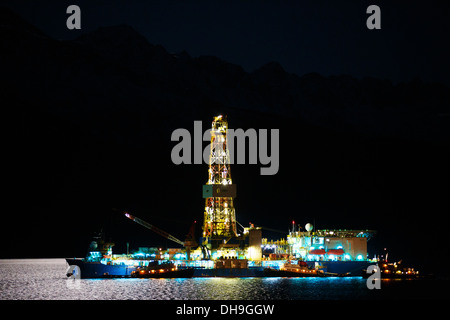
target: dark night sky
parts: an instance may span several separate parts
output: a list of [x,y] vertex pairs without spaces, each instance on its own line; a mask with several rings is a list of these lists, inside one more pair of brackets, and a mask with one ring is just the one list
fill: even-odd
[[[271,61],[278,61],[287,71],[301,75],[311,72],[317,72],[325,76],[347,74],[357,77],[370,76],[398,81],[405,81],[417,78],[427,81],[436,81],[448,83],[449,65],[447,61],[450,52],[448,41],[450,6],[444,1],[352,1],[197,1],[63,1],[3,1],[15,9],[28,21],[42,29],[46,33],[57,39],[69,39],[102,26],[129,24],[154,44],[160,44],[170,52],[179,52],[186,50],[191,56],[212,55],[244,67],[247,71],[251,71]],[[82,11],[82,31],[68,31],[65,25],[66,15],[65,10],[69,4],[78,4]],[[382,30],[367,30],[366,25],[366,8],[373,3],[379,5],[382,13]]]
[[[272,65],[256,74],[251,73],[271,61],[277,62],[288,72],[301,76],[313,72],[326,76],[348,75],[359,79],[369,77],[388,79],[387,83],[370,80],[356,84],[347,78],[333,78],[342,90],[330,98],[320,93],[329,89],[328,81],[313,75],[294,80],[302,92],[296,106],[323,122],[318,123],[297,122],[297,118],[278,114],[276,110],[250,113],[240,106],[221,104],[221,88],[209,89],[202,76],[214,78],[216,73],[233,83],[235,69],[228,65],[219,73],[213,63],[193,59],[181,67],[181,75],[168,72],[170,80],[161,87],[174,96],[185,98],[186,104],[171,108],[152,86],[142,88],[127,74],[130,61],[124,63],[125,72],[104,70],[105,64],[89,55],[89,37],[83,40],[85,47],[65,46],[65,42],[42,44],[39,39],[28,43],[13,38],[4,49],[11,61],[0,61],[0,66],[18,65],[7,77],[15,79],[6,91],[13,96],[12,108],[18,113],[11,143],[14,147],[9,154],[12,189],[18,191],[4,220],[10,230],[0,257],[57,257],[83,254],[92,234],[104,219],[114,229],[120,252],[126,240],[137,246],[149,245],[150,240],[168,246],[173,245],[110,212],[112,207],[134,209],[135,214],[182,238],[193,219],[202,220],[201,185],[206,182],[207,165],[175,166],[170,162],[170,131],[180,127],[192,129],[193,120],[202,120],[205,128],[222,107],[231,112],[230,128],[281,128],[280,173],[271,177],[259,176],[259,166],[233,166],[231,175],[238,188],[236,211],[241,223],[251,222],[280,230],[286,230],[293,218],[302,224],[315,221],[321,228],[376,228],[381,234],[374,242],[378,249],[387,245],[395,248],[399,258],[432,249],[437,256],[444,258],[446,253],[433,244],[445,241],[444,224],[432,224],[438,231],[424,238],[419,237],[427,220],[438,221],[448,212],[449,177],[448,158],[449,137],[441,134],[437,140],[414,140],[415,134],[442,132],[449,114],[444,102],[445,93],[428,98],[429,92],[444,92],[447,87],[428,87],[419,81],[406,86],[390,84],[415,80],[449,84],[449,5],[446,1],[391,2],[385,1],[187,1],[113,1],[0,1],[24,19],[54,39],[71,40],[105,26],[130,25],[152,44],[162,46],[170,53],[187,52],[193,58],[209,55],[243,67],[247,73],[231,101],[258,101],[263,104],[272,97],[288,105],[283,91],[279,96],[276,90],[264,100],[264,87],[257,88],[258,81],[285,81],[286,74],[277,79],[277,67]],[[383,106],[364,114],[367,101],[348,109],[333,103],[335,98],[341,102],[356,99],[356,88],[368,88],[367,98],[377,107],[379,87]],[[82,31],[69,31],[66,27],[66,7],[78,3],[82,12]],[[382,30],[368,30],[366,9],[372,3],[381,7]],[[335,131],[343,118],[352,120],[357,132]],[[360,130],[365,124],[382,132],[381,136],[367,138]],[[176,81],[200,90],[197,95],[175,85]],[[164,53],[155,60],[163,66],[173,57]],[[424,112],[422,102],[431,101],[439,106]],[[129,29],[118,29],[133,41],[138,39]],[[171,121],[170,111],[188,116]],[[15,47],[38,49],[34,52],[15,52]],[[410,133],[410,139],[395,135],[398,118],[398,133]],[[47,81],[60,91],[43,90]],[[383,118],[385,107],[397,118]],[[423,118],[427,126],[414,127]],[[54,50],[48,57],[42,48]],[[39,72],[29,76],[28,67]],[[49,72],[40,69],[41,64],[49,67]],[[197,74],[193,66],[204,68]],[[31,92],[21,92],[22,84]],[[70,84],[68,89],[58,77]],[[251,100],[254,94],[263,100]],[[165,109],[157,109],[160,102]]]

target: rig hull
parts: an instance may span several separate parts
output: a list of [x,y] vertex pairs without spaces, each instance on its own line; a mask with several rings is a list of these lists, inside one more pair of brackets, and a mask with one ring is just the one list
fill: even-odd
[[194,270],[194,274],[193,277],[264,277],[264,269],[261,267],[251,267],[249,268],[237,268],[215,269],[205,269],[199,268]]
[[[132,277],[132,273],[137,270],[138,267],[122,265],[108,265],[98,262],[87,262],[82,259],[65,259],[69,265],[77,265],[80,269],[81,275],[81,279],[110,278],[127,278]],[[278,276],[283,277],[287,276],[292,277],[296,276],[300,277],[305,276],[301,274],[276,272],[268,273],[265,267],[250,267],[246,268],[193,268],[193,273],[185,277],[269,277]],[[333,275],[340,276],[344,275],[349,276],[363,276],[363,270],[373,263],[369,261],[321,261],[319,267],[316,262],[312,261],[307,261],[308,267],[312,269],[316,267],[329,277]],[[151,278],[160,276],[148,276]],[[170,275],[163,275],[170,278]],[[180,275],[174,276],[172,277],[180,277]]]

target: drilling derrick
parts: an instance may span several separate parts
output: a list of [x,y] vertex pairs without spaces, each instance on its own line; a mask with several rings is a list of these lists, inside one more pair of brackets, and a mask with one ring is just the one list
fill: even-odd
[[221,116],[217,116],[212,123],[209,165],[209,175],[208,182],[203,187],[203,198],[205,198],[205,206],[203,230],[204,244],[209,243],[211,248],[216,248],[233,238],[237,238],[235,211],[233,203],[233,199],[236,195],[236,185],[233,186],[230,171],[230,157],[227,145],[227,136],[228,124],[225,117]]

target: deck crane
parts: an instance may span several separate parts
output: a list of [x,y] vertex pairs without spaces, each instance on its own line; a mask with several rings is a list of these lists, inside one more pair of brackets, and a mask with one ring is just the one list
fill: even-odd
[[125,216],[131,220],[164,237],[167,239],[179,244],[185,247],[187,252],[187,257],[189,261],[190,257],[190,252],[191,248],[197,246],[197,242],[195,240],[195,226],[196,220],[191,227],[189,232],[186,237],[186,241],[182,241],[170,234],[160,229],[145,221],[126,212],[125,211]]

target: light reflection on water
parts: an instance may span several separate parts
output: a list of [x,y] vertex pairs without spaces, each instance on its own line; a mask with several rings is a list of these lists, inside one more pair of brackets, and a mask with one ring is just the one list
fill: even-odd
[[369,290],[366,286],[366,280],[358,277],[350,278],[202,278],[180,279],[93,279],[79,280],[78,286],[68,285],[71,280],[66,278],[65,274],[67,266],[63,259],[37,260],[0,260],[0,300],[10,299],[81,300],[124,300],[128,299],[149,300],[269,300],[288,300],[311,299],[317,300],[352,299],[370,299],[383,297],[382,292],[391,292],[380,290]]

